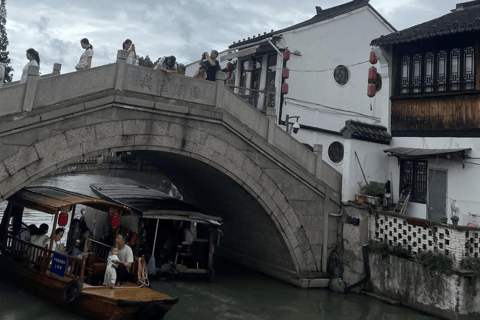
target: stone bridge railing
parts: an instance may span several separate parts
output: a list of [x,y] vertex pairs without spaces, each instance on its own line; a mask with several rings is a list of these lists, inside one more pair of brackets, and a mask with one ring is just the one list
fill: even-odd
[[415,218],[410,218],[396,214],[380,213],[377,219],[370,219],[370,240],[387,243],[391,246],[399,246],[408,250],[414,255],[421,252],[429,251],[442,253],[449,256],[454,260],[454,264],[458,267],[462,259],[468,257],[473,257],[478,258],[480,255],[480,228],[476,228],[450,225],[432,222],[423,219]]
[[[91,108],[110,103],[125,104],[180,114],[185,117],[205,116],[205,110],[198,111],[185,105],[197,106],[204,109],[209,107],[223,109],[223,119],[210,119],[214,121],[222,121],[258,146],[277,159],[279,153],[287,155],[307,171],[325,182],[320,182],[297,168],[288,161],[282,161],[284,166],[293,171],[303,179],[316,188],[323,189],[327,183],[334,193],[330,195],[336,203],[340,205],[341,175],[322,160],[322,146],[317,144],[312,152],[276,125],[275,109],[267,109],[267,117],[244,101],[232,91],[224,86],[222,74],[218,74],[218,80],[214,82],[174,74],[170,75],[148,68],[126,64],[127,51],[119,50],[116,63],[77,72],[38,78],[38,67],[29,67],[27,83],[8,85],[0,90],[0,136],[24,126],[29,126],[63,116],[84,112]],[[157,103],[158,99],[171,101],[166,111],[164,103]],[[242,124],[247,126],[249,131],[239,128]],[[212,113],[213,118],[218,117],[218,113]],[[271,146],[264,149],[265,142]],[[181,105],[174,101],[187,102]]]

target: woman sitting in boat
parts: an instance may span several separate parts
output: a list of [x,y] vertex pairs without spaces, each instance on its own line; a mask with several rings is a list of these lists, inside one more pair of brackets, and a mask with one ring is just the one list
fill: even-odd
[[75,247],[76,247],[77,239],[79,244],[81,237],[80,220],[78,219],[74,219],[71,224],[70,228],[67,235],[67,251],[69,255],[73,255],[72,253]]
[[52,250],[55,251],[60,252],[64,252],[65,250],[63,243],[59,243],[59,242],[62,238],[64,234],[64,229],[62,228],[58,228],[55,230],[55,234],[53,238],[54,242],[53,243]]
[[105,273],[103,285],[106,286],[110,285],[113,290],[114,290],[117,277],[117,273],[116,270],[121,262],[118,257],[118,251],[119,251],[117,246],[112,246],[107,259],[107,265]]
[[31,237],[30,242],[31,243],[38,246],[43,247],[45,247],[46,246],[49,239],[49,236],[47,235],[49,227],[47,224],[44,223],[39,226],[38,234],[37,234]]
[[30,226],[22,228],[19,231],[14,237],[23,241],[29,242],[32,236],[36,234],[37,231],[38,233],[38,229],[35,224],[31,224]]
[[118,252],[117,256],[121,262],[119,264],[117,268],[117,283],[121,283],[123,281],[127,280],[130,269],[132,266],[134,261],[134,257],[132,249],[126,244],[126,236],[119,234],[115,239],[115,244],[118,248]]
[[86,230],[84,230],[80,238],[76,242],[71,255],[74,257],[82,257],[86,255],[87,255],[90,250],[91,245],[90,238],[90,232],[87,228]]

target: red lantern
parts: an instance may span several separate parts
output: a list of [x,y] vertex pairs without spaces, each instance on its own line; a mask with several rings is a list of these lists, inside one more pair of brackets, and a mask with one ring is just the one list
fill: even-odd
[[285,61],[288,61],[290,58],[291,54],[290,50],[286,49],[285,49],[283,53],[283,57]]
[[282,84],[281,90],[282,94],[288,94],[289,88],[288,83],[283,83],[285,84]]
[[120,226],[120,215],[116,214],[111,214],[110,219],[110,225],[112,228],[116,228]]
[[376,85],[374,84],[368,84],[368,86],[367,93],[368,97],[373,98],[375,96],[376,92]]
[[230,72],[232,71],[233,65],[231,62],[228,62],[227,65],[227,71]]
[[370,53],[370,58],[369,60],[371,64],[376,64],[377,62],[377,58],[375,52],[372,50]]
[[369,68],[368,75],[368,80],[371,81],[376,81],[377,77],[377,69],[373,66]]
[[68,222],[68,214],[65,212],[61,212],[58,219],[58,225],[64,227],[62,226],[66,226]]
[[289,69],[287,68],[283,68],[282,75],[282,77],[286,79],[289,78]]

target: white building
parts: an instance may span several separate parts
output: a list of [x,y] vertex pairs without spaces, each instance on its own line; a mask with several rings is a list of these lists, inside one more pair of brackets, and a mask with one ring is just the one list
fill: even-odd
[[[307,21],[276,31],[272,31],[235,42],[229,48],[229,52],[223,52],[220,59],[221,63],[232,62],[236,67],[229,82],[235,86],[235,92],[243,96],[258,109],[264,110],[268,107],[275,107],[278,124],[285,127],[286,115],[290,117],[290,123],[298,121],[301,130],[292,135],[301,142],[312,147],[316,144],[323,145],[322,159],[343,174],[342,200],[352,200],[359,189],[358,183],[364,181],[364,173],[368,180],[385,182],[389,179],[386,168],[388,163],[379,158],[390,141],[390,137],[381,125],[382,114],[377,101],[388,99],[388,90],[381,90],[381,80],[376,97],[372,99],[367,96],[367,82],[371,39],[396,31],[366,0],[355,0],[326,10],[316,6],[316,15]],[[187,75],[193,74],[198,67],[198,61],[187,66]],[[284,83],[288,84],[288,94],[282,94],[281,89]],[[283,58],[286,48],[292,53],[289,60]],[[284,69],[288,69],[289,77],[283,78]],[[346,121],[355,121],[351,124],[346,128]],[[271,92],[273,81],[275,94]],[[382,66],[377,64],[377,68],[381,71]]]

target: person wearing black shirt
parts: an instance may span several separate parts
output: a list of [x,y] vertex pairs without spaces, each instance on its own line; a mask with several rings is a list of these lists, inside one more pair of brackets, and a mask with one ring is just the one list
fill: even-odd
[[212,50],[209,56],[208,52],[206,52],[202,53],[202,58],[199,63],[201,65],[203,64],[207,69],[207,75],[206,80],[213,81],[215,81],[216,72],[221,70],[219,63],[219,61],[215,59],[218,57],[218,51],[214,50]]

